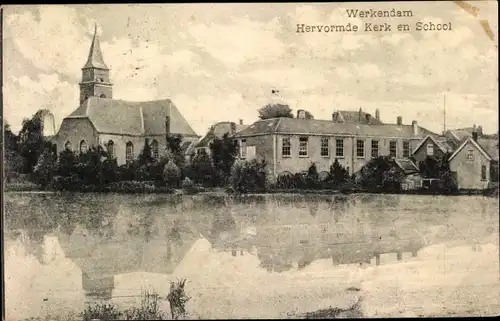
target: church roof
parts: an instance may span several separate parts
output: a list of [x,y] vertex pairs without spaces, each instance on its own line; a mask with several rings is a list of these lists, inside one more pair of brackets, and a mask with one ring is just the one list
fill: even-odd
[[184,136],[199,137],[170,99],[140,102],[136,102],[103,98],[92,96],[87,99],[83,104],[72,113],[65,119],[78,118],[88,118],[92,123],[98,132],[113,134],[144,135],[164,135],[166,131],[165,126],[165,120],[168,115],[170,118],[170,132],[176,134],[180,134]]
[[97,34],[97,25],[95,28],[94,35],[89,52],[89,55],[86,63],[83,68],[90,68],[109,69],[105,63],[104,62],[100,46],[100,43]]

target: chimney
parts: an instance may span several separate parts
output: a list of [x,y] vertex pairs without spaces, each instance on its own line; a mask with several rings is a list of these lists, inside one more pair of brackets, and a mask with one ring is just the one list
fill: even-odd
[[375,114],[375,116],[376,120],[380,121],[380,113],[379,109],[376,109]]
[[299,109],[297,112],[297,118],[299,119],[303,119],[307,118],[305,116],[305,110]]
[[413,134],[414,136],[418,136],[419,134],[419,129],[417,121],[413,120],[415,121],[412,121],[412,126]]
[[165,118],[165,130],[168,135],[170,132],[170,118],[171,117],[167,116]]
[[337,112],[333,112],[332,115],[332,121],[336,122],[337,121],[337,117],[338,113]]
[[473,128],[472,135],[472,139],[477,142],[478,138],[478,129],[479,129],[474,123]]
[[402,125],[402,116],[398,116],[397,119],[397,125]]
[[362,117],[362,108],[360,108],[359,111],[359,121],[361,121]]
[[483,134],[482,126],[478,126],[477,129],[478,137],[481,137]]
[[239,119],[239,125],[243,125],[243,119]]

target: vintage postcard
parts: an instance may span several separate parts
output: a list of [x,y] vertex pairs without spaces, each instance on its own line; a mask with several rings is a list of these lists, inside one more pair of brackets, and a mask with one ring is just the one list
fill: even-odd
[[500,314],[498,80],[498,5],[496,1],[383,2],[306,3],[30,5],[2,7],[2,152],[3,314],[6,321],[137,320],[198,319],[434,317],[445,316],[494,316]]

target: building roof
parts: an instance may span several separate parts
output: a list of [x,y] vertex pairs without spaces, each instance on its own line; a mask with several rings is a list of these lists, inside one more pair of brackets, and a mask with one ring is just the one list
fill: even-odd
[[90,48],[88,58],[86,63],[83,68],[83,69],[90,68],[109,69],[105,63],[104,62],[103,56],[101,51],[100,44],[97,34],[97,26],[95,26],[94,35]]
[[498,161],[499,159],[499,143],[498,139],[489,139],[479,138],[478,140],[478,144],[490,155],[492,159]]
[[428,135],[423,139],[421,141],[414,150],[413,154],[417,152],[423,145],[428,139],[431,139],[438,148],[444,153],[448,152],[452,152],[455,148],[449,141],[446,137],[440,136],[436,136]]
[[458,155],[463,148],[470,143],[478,149],[488,160],[492,160],[492,157],[485,151],[483,147],[477,143],[474,139],[470,138],[469,138],[461,144],[461,146],[456,149],[454,153],[450,156],[449,161],[451,161],[457,155]]
[[[213,140],[214,138],[221,139],[226,133],[233,134],[238,132],[248,127],[248,125],[243,125],[225,121],[223,122],[219,122],[213,125],[205,136],[196,144],[195,148],[200,148],[209,147],[209,145]],[[230,127],[234,125],[234,133],[232,128]]]
[[180,134],[184,136],[198,136],[170,99],[141,102],[135,102],[91,96],[85,102],[65,119],[78,118],[88,118],[93,124],[98,132],[113,134],[144,135],[164,135],[166,131],[165,124],[166,117],[170,116],[170,132],[176,134]]
[[406,173],[404,174],[412,174],[418,172],[419,172],[419,168],[409,159],[396,159],[395,161],[398,166]]
[[370,114],[363,111],[355,111],[343,110],[339,110],[337,115],[337,120],[335,121],[342,122],[354,123],[367,124],[383,124],[383,122],[382,122],[375,117]]
[[417,136],[413,136],[413,129],[412,125],[405,125],[387,124],[375,125],[351,123],[339,123],[327,120],[313,120],[290,118],[274,118],[256,122],[245,129],[237,133],[237,136],[251,136],[276,133],[284,134],[288,134],[337,135],[350,135],[381,137],[408,138],[412,137],[419,138],[429,135],[437,135],[422,127],[418,126],[419,132]]

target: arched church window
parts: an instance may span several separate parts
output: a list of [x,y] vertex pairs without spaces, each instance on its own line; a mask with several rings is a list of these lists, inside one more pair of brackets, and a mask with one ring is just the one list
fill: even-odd
[[152,155],[154,159],[158,159],[159,157],[159,149],[157,140],[153,139],[151,143],[151,149]]
[[115,154],[114,147],[114,142],[111,140],[109,140],[107,146],[107,150],[109,159],[113,159]]
[[133,143],[129,141],[126,145],[126,163],[129,163],[133,161],[134,154],[133,147]]
[[101,94],[100,97],[101,98],[106,98],[106,95],[105,94]]
[[80,153],[86,153],[88,149],[88,145],[87,144],[85,141],[86,140],[82,140],[80,143]]
[[72,145],[70,141],[68,140],[65,144],[65,149],[71,151],[72,151]]

